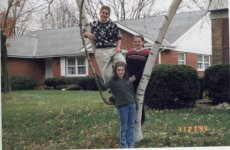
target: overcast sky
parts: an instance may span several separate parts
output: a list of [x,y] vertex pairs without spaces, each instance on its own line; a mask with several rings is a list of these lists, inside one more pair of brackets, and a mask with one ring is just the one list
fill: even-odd
[[[170,5],[173,0],[156,0],[155,5],[154,3],[154,8],[153,8],[155,12],[166,12],[168,9]],[[183,0],[180,6],[180,8],[178,12],[193,11],[199,10],[200,8],[195,5],[191,0]],[[39,20],[39,15],[43,14],[41,13],[36,13],[38,14],[34,14],[32,19],[31,22],[30,30],[38,30],[39,28],[39,27],[36,22]],[[47,2],[44,0],[28,0],[32,3],[29,5],[36,6],[40,5]],[[6,6],[8,0],[0,0],[0,8],[1,10],[5,8],[3,7]],[[68,0],[69,3],[71,3],[76,6],[77,9],[76,3],[76,0]],[[199,0],[201,5],[202,4],[204,3],[204,0]],[[113,12],[111,15],[112,20],[115,20],[115,17],[112,16]],[[134,2],[132,1],[134,0],[127,0],[127,2],[130,1],[130,3]],[[104,4],[106,4],[106,1],[104,0]],[[94,0],[92,1],[96,1],[98,0]]]

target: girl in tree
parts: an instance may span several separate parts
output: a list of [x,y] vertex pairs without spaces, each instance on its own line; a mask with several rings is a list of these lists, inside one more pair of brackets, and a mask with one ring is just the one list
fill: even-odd
[[121,148],[132,148],[134,147],[135,139],[135,127],[136,107],[136,100],[135,93],[133,87],[133,86],[127,75],[126,70],[126,64],[123,62],[119,62],[115,64],[113,72],[114,72],[114,76],[104,85],[108,88],[110,88],[115,100],[115,105],[117,108],[119,114],[120,120],[120,142]]
[[[133,46],[135,47],[129,50],[128,51],[126,57],[127,66],[128,74],[130,78],[131,82],[132,81],[135,92],[136,94],[137,90],[137,89],[141,79],[145,65],[149,54],[149,50],[145,48],[144,47],[144,38],[142,35],[138,35],[133,37]],[[144,108],[142,110],[142,116],[141,120],[142,126],[145,120],[145,117]]]

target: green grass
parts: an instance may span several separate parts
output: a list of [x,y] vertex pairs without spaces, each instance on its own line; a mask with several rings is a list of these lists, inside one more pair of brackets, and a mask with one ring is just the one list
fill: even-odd
[[[8,94],[2,94],[2,103],[3,149],[76,149],[99,148],[119,148],[119,123],[117,111],[114,106],[109,106],[103,103],[98,92],[86,91],[59,91],[53,90],[49,91],[43,90],[35,90],[33,91],[22,91],[12,92]],[[143,127],[144,140],[136,144],[136,148],[162,147],[213,146],[230,146],[230,106],[195,107],[187,109],[167,110],[148,110],[146,113],[147,120]],[[209,128],[204,130],[203,127]]]

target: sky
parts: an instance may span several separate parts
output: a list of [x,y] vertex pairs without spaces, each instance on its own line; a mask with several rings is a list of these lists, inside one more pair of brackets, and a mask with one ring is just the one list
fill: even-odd
[[[154,3],[154,8],[155,12],[167,12],[168,9],[173,0],[156,0],[155,5]],[[190,1],[192,0],[183,0],[180,6],[181,6],[178,12],[195,11],[200,9]],[[40,12],[36,12],[38,13],[33,14],[30,25],[30,29],[28,30],[39,30],[40,27],[37,22],[39,21],[39,17],[40,17],[42,13]],[[35,5],[36,6],[40,5],[47,2],[45,1],[47,0],[29,0],[31,1],[31,5]],[[5,9],[2,7],[6,6],[8,0],[0,0],[0,9]],[[73,4],[77,8],[76,4],[76,0],[68,0],[68,2]],[[113,13],[111,15],[111,19],[113,20],[117,19],[112,15]],[[127,4],[130,1],[131,4],[134,0],[127,0]],[[103,0],[104,4],[106,4],[106,0]],[[204,0],[199,0],[201,4]],[[95,1],[99,1],[97,0],[92,0]]]

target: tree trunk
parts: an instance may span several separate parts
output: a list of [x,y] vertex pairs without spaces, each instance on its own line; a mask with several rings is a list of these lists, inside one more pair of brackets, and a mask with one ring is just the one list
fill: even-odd
[[[76,0],[77,5],[80,13],[79,16],[80,17],[79,20],[79,24],[80,28],[81,28],[89,32],[91,32],[91,27],[90,27],[88,19],[86,14],[86,10],[84,4],[84,0]],[[89,39],[87,40],[89,40],[91,44],[91,48],[94,49],[95,49],[94,43],[95,45],[94,41],[93,41]],[[83,42],[83,45],[86,44],[84,39],[82,35],[81,37]]]
[[[90,32],[91,30],[88,19],[87,18],[85,9],[83,4],[84,2],[84,0],[76,0],[77,5],[80,12],[80,15],[78,15],[82,18],[79,19],[80,24],[81,23],[80,26],[82,26],[83,30],[84,28],[85,30]],[[81,19],[81,22],[80,21]]]
[[172,4],[170,6],[166,16],[164,18],[159,31],[155,39],[154,43],[152,47],[146,63],[142,77],[140,83],[138,87],[136,97],[137,95],[137,100],[138,108],[136,116],[136,134],[135,140],[138,141],[142,140],[143,138],[142,130],[141,125],[141,121],[143,105],[144,96],[146,89],[148,83],[151,75],[152,69],[156,60],[161,45],[165,35],[170,23],[174,16],[182,0],[173,0]]
[[3,82],[2,80],[3,85],[2,89],[4,93],[9,92],[11,91],[10,78],[9,80],[8,67],[7,58],[7,54],[6,39],[7,39],[6,34],[5,36],[2,29],[1,31],[1,56],[2,54],[1,58],[1,62],[2,74],[2,78]]

